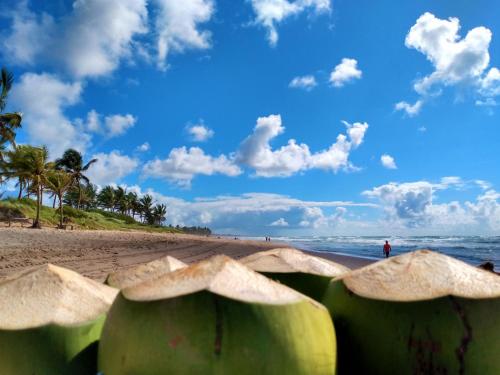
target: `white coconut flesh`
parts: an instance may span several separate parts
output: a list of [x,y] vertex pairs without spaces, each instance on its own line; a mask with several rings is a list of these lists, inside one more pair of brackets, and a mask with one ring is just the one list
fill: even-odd
[[83,324],[94,320],[102,314],[107,312],[117,294],[118,290],[89,279],[73,271],[52,265],[46,264],[13,276],[0,282],[0,330],[16,330],[40,327],[51,324],[63,326],[74,326]]
[[273,281],[230,258],[223,255],[219,255],[206,260],[131,287],[122,290],[123,295],[129,300],[140,301],[153,301],[174,298],[199,292],[206,291],[238,301],[261,304],[282,305],[291,304],[306,301],[320,308],[324,308],[313,300],[288,287]]
[[328,260],[314,256],[306,254],[298,250],[289,248],[278,248],[253,254],[240,260],[244,264],[254,270],[259,272],[280,273],[305,273],[329,277],[336,277],[351,270],[344,266]]
[[500,297],[500,277],[490,272],[480,269],[448,256],[428,250],[420,250],[390,258],[342,275],[334,280],[342,280],[345,286],[356,295],[372,299],[395,301],[416,301],[433,299],[448,296],[453,296],[471,299],[487,299]]
[[155,278],[165,273],[168,273],[188,266],[185,263],[171,256],[165,256],[159,259],[127,269],[118,271],[109,275],[108,280],[109,284],[120,289],[126,288],[144,281]]

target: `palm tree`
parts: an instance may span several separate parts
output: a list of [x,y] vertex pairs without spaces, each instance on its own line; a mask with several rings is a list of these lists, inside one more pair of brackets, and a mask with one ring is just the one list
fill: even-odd
[[72,149],[68,149],[63,154],[62,158],[56,160],[56,169],[62,169],[72,174],[74,183],[77,187],[79,196],[77,208],[80,209],[82,195],[81,182],[83,180],[89,185],[90,181],[84,173],[89,169],[91,165],[98,161],[97,159],[92,159],[86,164],[83,163],[83,159],[81,153],[76,150]]
[[20,187],[19,188],[18,200],[22,198],[22,193],[25,188],[28,193],[28,198],[30,193],[29,184],[29,180],[26,174],[25,169],[26,165],[25,161],[28,156],[28,154],[32,151],[33,147],[28,145],[18,145],[20,146],[15,146],[12,150],[6,151],[3,158],[3,174],[6,179],[17,178],[18,180],[16,186]]
[[0,114],[0,140],[8,141],[15,146],[15,140],[16,134],[14,130],[21,127],[22,117],[22,113],[6,113],[4,114]]
[[[0,140],[4,140],[9,142],[15,145],[15,129],[21,128],[22,117],[22,113],[8,113],[0,114]],[[2,68],[0,72],[0,113],[5,109],[9,92],[11,90],[14,79],[13,74],[6,69],[7,68]]]
[[153,204],[153,198],[151,195],[147,194],[141,198],[139,202],[141,206],[141,216],[142,216],[146,219],[150,216],[151,212],[151,208]]
[[115,189],[116,204],[116,208],[121,212],[119,213],[123,214],[127,211],[126,191],[123,187],[119,186]]
[[45,183],[48,189],[58,198],[59,202],[59,209],[60,217],[59,228],[62,229],[63,227],[64,216],[63,213],[63,195],[71,188],[73,181],[73,176],[69,173],[65,171],[61,170],[52,170],[47,173],[45,180]]
[[158,204],[154,207],[152,215],[156,224],[161,225],[166,219],[167,208],[165,204]]
[[97,201],[100,206],[106,209],[106,208],[112,211],[113,211],[116,205],[116,196],[115,191],[113,187],[108,185],[109,186],[105,186],[98,194],[97,197]]
[[33,223],[32,228],[41,228],[40,219],[40,211],[42,200],[43,187],[46,181],[47,175],[50,170],[53,169],[53,163],[48,162],[48,151],[46,147],[21,146],[23,147],[22,158],[16,160],[14,164],[10,166],[12,174],[18,176],[31,182],[31,186],[36,189],[37,201],[36,217]]

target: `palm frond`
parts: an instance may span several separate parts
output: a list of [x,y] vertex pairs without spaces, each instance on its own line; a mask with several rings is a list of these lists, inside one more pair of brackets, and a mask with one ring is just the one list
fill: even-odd
[[12,86],[14,79],[14,77],[12,73],[8,71],[4,66],[1,70],[0,75],[0,84],[1,88],[0,97],[0,112],[1,110],[2,112],[6,105],[6,100],[9,92]]
[[17,128],[21,127],[22,117],[22,113],[16,112],[14,113],[8,113],[0,114],[0,126],[4,127],[8,126],[12,128]]
[[82,171],[84,171],[88,170],[90,166],[98,161],[99,160],[95,158],[95,159],[90,160],[82,169]]

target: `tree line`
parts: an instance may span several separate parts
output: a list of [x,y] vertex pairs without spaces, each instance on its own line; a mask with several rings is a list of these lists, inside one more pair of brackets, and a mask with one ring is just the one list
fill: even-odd
[[13,179],[18,190],[18,199],[36,197],[36,216],[33,222],[33,228],[41,228],[40,209],[43,204],[43,199],[48,192],[53,207],[58,209],[59,217],[59,227],[64,228],[64,204],[80,210],[93,210],[100,209],[125,215],[133,221],[137,221],[151,225],[162,225],[166,219],[167,209],[165,204],[155,204],[152,196],[148,194],[140,197],[134,192],[128,192],[122,187],[105,186],[99,192],[96,185],[92,184],[86,173],[98,159],[93,159],[84,164],[81,153],[73,149],[66,150],[61,158],[51,161],[46,146],[17,145],[15,141],[17,129],[21,128],[22,118],[22,113],[3,113],[6,106],[8,95],[14,81],[13,74],[2,68],[0,72],[0,184]]

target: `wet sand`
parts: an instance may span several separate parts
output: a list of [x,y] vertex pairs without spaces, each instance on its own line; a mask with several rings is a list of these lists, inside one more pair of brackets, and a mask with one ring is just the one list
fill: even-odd
[[[178,234],[164,234],[133,231],[63,231],[51,229],[37,229],[19,228],[0,228],[0,278],[33,266],[50,263],[71,269],[95,280],[104,281],[108,273],[123,268],[157,259],[165,255],[169,255],[188,263],[192,263],[220,253],[237,259],[259,251],[288,246],[286,244],[260,241],[239,240]],[[372,260],[333,254],[313,253],[352,268],[357,268],[372,262]]]

